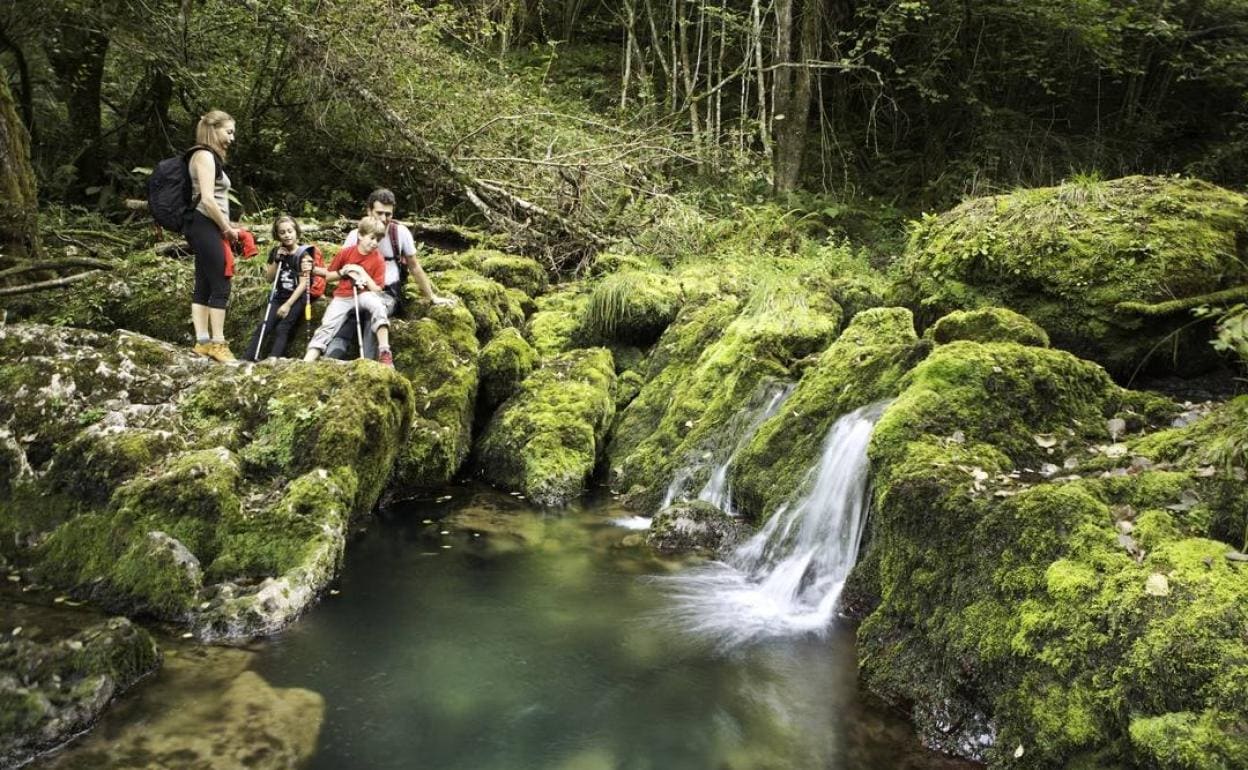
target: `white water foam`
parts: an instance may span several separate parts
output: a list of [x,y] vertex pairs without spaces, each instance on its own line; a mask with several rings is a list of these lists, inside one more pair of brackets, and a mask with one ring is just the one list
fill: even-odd
[[868,469],[867,448],[873,428],[885,405],[876,403],[842,416],[826,435],[810,491],[799,500],[776,511],[764,527],[723,562],[716,562],[660,581],[673,600],[670,617],[676,624],[729,649],[766,637],[826,632],[832,621],[846,579],[855,563],[868,509]]
[[648,517],[638,516],[628,516],[626,517],[619,517],[611,519],[611,523],[616,526],[631,530],[648,530],[652,524],[652,519]]

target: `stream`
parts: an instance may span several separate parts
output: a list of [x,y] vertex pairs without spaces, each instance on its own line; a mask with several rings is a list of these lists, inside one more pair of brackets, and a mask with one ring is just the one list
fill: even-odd
[[923,750],[903,716],[885,708],[858,689],[852,627],[837,619],[828,634],[772,638],[729,649],[664,621],[671,599],[657,578],[682,573],[696,562],[658,558],[639,542],[644,535],[612,523],[629,514],[606,497],[559,512],[540,512],[517,498],[483,487],[462,487],[385,512],[349,545],[343,577],[315,608],[281,636],[242,649],[210,648],[162,638],[167,660],[161,672],[122,698],[87,737],[33,765],[46,768],[153,767],[181,755],[195,767],[422,768],[426,770],[760,770],[772,768],[961,768],[970,765]]

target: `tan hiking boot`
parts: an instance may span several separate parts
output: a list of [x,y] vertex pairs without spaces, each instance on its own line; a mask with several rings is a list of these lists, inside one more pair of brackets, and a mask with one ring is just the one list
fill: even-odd
[[215,342],[209,344],[210,349],[207,354],[210,357],[219,362],[232,362],[237,360],[230,350],[227,344],[223,342]]
[[193,353],[209,357],[211,357],[212,342],[197,342],[192,349]]

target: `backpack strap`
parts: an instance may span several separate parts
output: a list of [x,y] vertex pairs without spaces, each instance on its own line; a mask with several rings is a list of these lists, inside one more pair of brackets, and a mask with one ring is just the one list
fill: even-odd
[[388,225],[387,233],[392,249],[392,260],[401,264],[403,263],[402,256],[399,252],[398,239],[398,225],[392,218]]
[[[209,151],[213,158],[214,164],[214,179],[220,179],[223,174],[222,163],[218,154],[211,147],[197,144],[188,149],[183,155],[183,161],[187,166],[188,176],[190,176],[189,164],[192,157],[198,150],[205,150]],[[189,209],[193,210],[197,208],[202,198],[202,191],[200,195],[193,195],[190,202]]]

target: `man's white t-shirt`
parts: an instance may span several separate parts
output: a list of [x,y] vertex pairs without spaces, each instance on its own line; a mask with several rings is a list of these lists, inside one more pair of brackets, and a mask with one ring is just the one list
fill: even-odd
[[[400,277],[400,267],[393,252],[389,231],[382,238],[378,247],[385,261],[385,284],[388,286],[398,281]],[[402,224],[395,223],[397,240],[401,257],[408,257],[416,253],[414,238],[409,228]],[[346,238],[343,244],[343,248],[355,245],[358,241],[358,229],[353,229]]]

